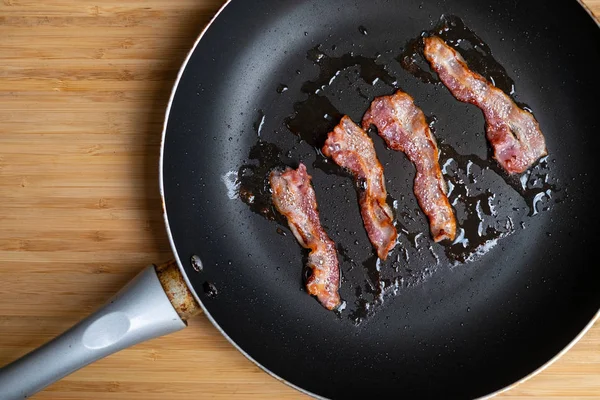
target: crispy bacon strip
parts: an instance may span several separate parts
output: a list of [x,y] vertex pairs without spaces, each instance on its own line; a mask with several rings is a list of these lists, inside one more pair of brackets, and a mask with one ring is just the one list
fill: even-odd
[[416,168],[416,174],[414,182],[414,192],[421,208],[429,219],[431,234],[436,242],[446,239],[454,240],[456,233],[456,222],[453,210],[447,197],[446,185],[439,164],[439,153],[436,141],[431,132],[423,113],[414,103],[412,97],[401,91],[397,91],[394,95],[375,98],[362,120],[363,129],[367,130],[371,125],[376,125],[379,134],[391,149],[404,152]]
[[375,248],[380,259],[385,260],[389,252],[394,245],[397,237],[397,232],[393,222],[393,213],[387,202],[387,194],[382,167],[377,157],[373,143],[367,133],[352,121],[348,116],[344,116],[339,123],[329,135],[322,149],[325,156],[332,158],[336,164],[349,170],[353,175],[358,191],[361,213],[369,239]]
[[311,177],[308,173],[304,164],[300,164],[297,170],[287,168],[284,172],[275,170],[269,176],[273,202],[278,211],[287,218],[290,229],[303,248],[310,249],[307,266],[311,269],[312,274],[305,283],[308,293],[316,297],[323,306],[330,310],[337,308],[340,304],[340,297],[338,292],[340,276],[338,261],[335,245],[321,226],[317,206],[315,193],[311,183]]
[[459,53],[437,36],[424,38],[425,47],[424,54],[445,85],[458,100],[476,105],[483,111],[486,121],[486,129],[487,137],[494,150],[494,157],[504,170],[511,174],[524,172],[541,157],[547,155],[545,140],[538,123],[532,114],[519,108],[505,93],[488,82],[485,78],[469,69],[465,61]]

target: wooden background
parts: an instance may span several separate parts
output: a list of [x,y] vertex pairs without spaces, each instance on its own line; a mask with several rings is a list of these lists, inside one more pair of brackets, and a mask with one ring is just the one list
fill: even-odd
[[[65,330],[106,300],[141,269],[150,263],[164,261],[171,256],[161,217],[158,189],[158,151],[164,110],[177,70],[201,29],[221,4],[222,0],[103,0],[2,0],[0,10],[0,365],[4,365]],[[184,331],[133,347],[82,369],[34,397],[38,399],[179,399],[220,398],[303,399],[303,395],[270,377],[244,358],[201,315]],[[600,399],[600,323],[570,352],[542,374],[499,397],[514,400],[537,396],[544,399]],[[600,0],[585,1],[599,16]]]

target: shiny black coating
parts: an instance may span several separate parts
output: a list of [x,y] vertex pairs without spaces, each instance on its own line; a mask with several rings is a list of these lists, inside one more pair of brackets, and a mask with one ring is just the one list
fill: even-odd
[[[538,369],[568,345],[597,313],[600,306],[598,251],[598,156],[600,123],[598,114],[600,31],[594,21],[576,1],[449,0],[445,1],[233,0],[213,23],[195,49],[180,80],[168,118],[163,165],[166,210],[177,254],[202,302],[216,323],[241,349],[274,374],[311,393],[329,398],[365,398],[387,394],[408,399],[430,398],[467,399],[483,396],[504,388]],[[526,229],[518,229],[477,261],[450,267],[445,261],[426,277],[404,286],[358,326],[345,311],[339,315],[325,310],[302,289],[303,251],[285,227],[259,215],[238,199],[230,199],[223,177],[235,175],[249,160],[250,149],[258,142],[257,130],[264,115],[260,137],[284,150],[281,160],[290,165],[304,160],[313,176],[323,222],[334,241],[343,245],[358,263],[343,265],[342,295],[351,305],[360,299],[355,291],[362,261],[371,254],[350,181],[342,176],[327,174],[312,164],[319,157],[307,141],[300,142],[286,127],[286,118],[294,115],[294,104],[307,98],[301,84],[317,78],[319,70],[307,54],[318,45],[327,54],[353,54],[380,60],[428,116],[436,116],[435,136],[461,154],[486,155],[483,114],[475,107],[457,102],[443,86],[423,82],[403,70],[396,58],[409,40],[435,25],[442,14],[458,15],[489,47],[515,83],[515,98],[531,107],[547,138],[552,175],[560,189],[560,203],[552,202],[550,209],[526,220]],[[358,122],[374,96],[393,93],[393,88],[384,82],[366,86],[361,79],[341,81],[329,91],[332,104]],[[390,195],[399,200],[398,213],[417,208],[412,195],[413,170],[403,155],[388,150],[373,136],[386,173]],[[517,194],[500,180],[489,189],[505,196],[502,206],[523,209]],[[196,254],[203,261],[203,272],[196,272],[189,261]],[[427,221],[417,218],[417,227],[427,235]]]

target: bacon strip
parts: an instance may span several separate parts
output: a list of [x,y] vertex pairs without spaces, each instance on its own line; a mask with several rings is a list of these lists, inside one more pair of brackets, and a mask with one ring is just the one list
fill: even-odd
[[532,114],[519,108],[505,93],[488,82],[485,78],[469,69],[465,61],[459,53],[437,36],[424,38],[425,47],[424,54],[445,85],[458,100],[476,105],[483,111],[486,121],[486,133],[494,151],[494,157],[504,170],[511,174],[524,172],[541,157],[547,155],[545,140],[538,123]]
[[306,283],[307,292],[316,297],[323,306],[330,310],[337,308],[340,304],[340,297],[338,292],[340,276],[338,261],[335,245],[321,226],[317,206],[315,193],[311,183],[311,177],[308,173],[304,164],[300,164],[297,170],[287,168],[284,172],[276,170],[271,173],[269,178],[273,202],[278,211],[287,218],[290,229],[302,247],[310,250],[307,266],[311,269],[312,273]]
[[447,189],[439,164],[439,153],[436,141],[431,132],[423,113],[414,103],[412,97],[401,91],[397,91],[394,95],[375,98],[362,120],[363,129],[367,130],[371,125],[376,125],[379,134],[391,149],[404,152],[416,168],[416,174],[414,182],[414,192],[420,206],[423,211],[429,219],[431,233],[436,243],[445,239],[454,240],[456,233],[456,222],[453,210],[447,197]]
[[353,175],[358,191],[361,213],[369,239],[375,248],[380,259],[385,260],[389,252],[394,245],[397,237],[397,232],[393,222],[393,213],[387,202],[387,194],[382,167],[377,157],[373,143],[369,136],[347,116],[344,116],[339,123],[329,135],[322,149],[325,156],[332,158],[336,164],[349,170]]

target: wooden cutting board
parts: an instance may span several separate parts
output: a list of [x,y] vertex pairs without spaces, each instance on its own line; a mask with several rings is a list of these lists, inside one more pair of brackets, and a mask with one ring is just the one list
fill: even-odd
[[[6,364],[65,330],[106,300],[146,265],[168,259],[171,255],[161,216],[158,189],[158,151],[164,110],[176,73],[199,32],[219,7],[223,0],[102,0],[2,0],[0,8],[0,365]],[[191,321],[189,329],[133,347],[91,365],[58,382],[33,398],[42,399],[191,399],[207,398],[300,399],[307,397],[272,378],[239,354],[203,316]],[[514,400],[537,396],[544,399],[600,399],[600,323],[585,336],[567,355],[538,376],[499,397]],[[600,0],[584,1],[600,16]]]

